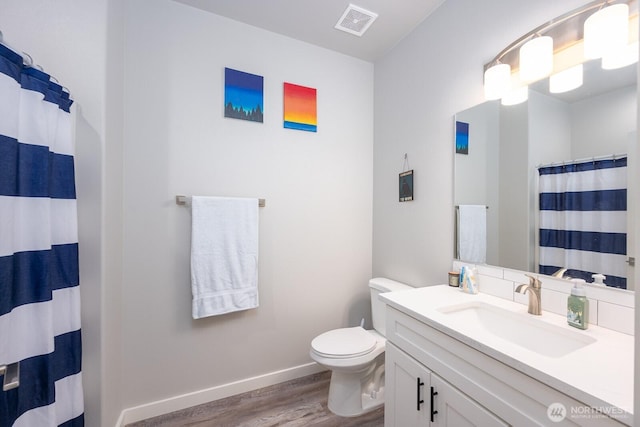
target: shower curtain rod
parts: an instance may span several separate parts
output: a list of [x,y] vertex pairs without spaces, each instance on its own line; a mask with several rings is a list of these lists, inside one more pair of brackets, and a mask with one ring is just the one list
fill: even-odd
[[1,44],[15,53],[21,57],[24,65],[28,67],[31,67],[46,73],[52,81],[61,86],[70,96],[71,94],[70,90],[66,87],[61,85],[58,79],[54,76],[50,74],[45,72],[43,68],[39,65],[34,63],[33,57],[28,53],[15,48],[6,42],[3,35],[2,30],[0,30],[0,44]]
[[609,160],[609,159],[616,160],[616,159],[626,157],[627,155],[625,152],[620,154],[612,154],[585,158],[573,160],[558,162],[554,162],[546,164],[541,164],[536,166],[536,170],[537,169],[548,167],[570,165],[568,164],[584,163],[592,161]]
[[19,50],[15,48],[6,42],[3,35],[2,30],[0,30],[0,44],[1,44],[15,53],[19,55],[23,58],[23,63],[28,66],[33,66],[33,61],[32,56],[25,52]]

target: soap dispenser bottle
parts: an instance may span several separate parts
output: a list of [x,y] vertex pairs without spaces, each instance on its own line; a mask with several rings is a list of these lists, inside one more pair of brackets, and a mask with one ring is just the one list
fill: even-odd
[[572,279],[573,285],[571,290],[571,294],[568,298],[567,315],[567,320],[569,325],[581,329],[587,329],[588,325],[588,302],[584,286],[585,281],[582,279]]

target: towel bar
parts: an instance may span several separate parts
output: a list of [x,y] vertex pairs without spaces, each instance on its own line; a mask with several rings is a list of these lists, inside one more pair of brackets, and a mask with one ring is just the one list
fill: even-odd
[[[459,209],[459,206],[457,205],[456,204],[455,209]],[[488,208],[489,210],[489,206],[485,206],[487,210]]]
[[[187,204],[190,200],[189,201],[190,197],[188,196],[180,195],[176,195],[176,204],[179,205],[187,205]],[[258,203],[259,207],[265,207],[266,205],[266,199],[258,199]]]

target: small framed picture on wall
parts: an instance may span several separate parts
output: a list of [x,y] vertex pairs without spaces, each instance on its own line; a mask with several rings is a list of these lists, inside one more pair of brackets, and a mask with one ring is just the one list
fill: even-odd
[[409,170],[399,174],[399,202],[413,201],[413,191],[414,187],[413,178],[413,170]]
[[469,155],[469,123],[461,122],[456,120],[455,136],[456,154]]

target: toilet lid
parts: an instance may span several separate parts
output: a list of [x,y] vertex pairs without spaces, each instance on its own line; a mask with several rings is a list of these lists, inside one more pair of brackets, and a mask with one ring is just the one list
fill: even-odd
[[312,349],[318,354],[325,357],[340,358],[355,357],[364,355],[372,351],[375,347],[377,340],[373,335],[361,327],[353,327],[351,328],[344,328],[332,330],[324,333],[313,339],[311,345]]

